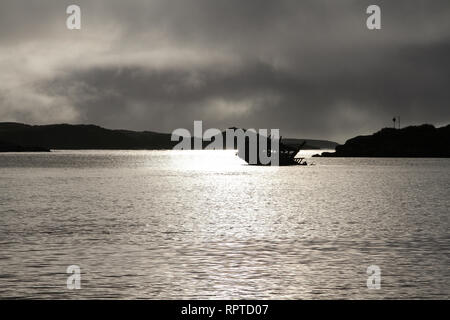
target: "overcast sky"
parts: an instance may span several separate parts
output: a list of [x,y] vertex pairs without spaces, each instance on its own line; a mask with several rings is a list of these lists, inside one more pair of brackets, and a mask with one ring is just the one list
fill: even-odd
[[[432,0],[376,1],[354,0],[267,1],[259,0],[127,0],[55,1],[1,0],[0,8],[0,121],[15,121],[33,124],[62,123],[90,123],[112,128],[170,132],[176,128],[192,128],[193,120],[203,120],[206,127],[280,128],[283,136],[328,139],[342,142],[355,135],[371,133],[391,124],[392,116],[401,115],[403,125],[429,123],[441,125],[450,123],[450,0]],[[382,10],[382,30],[372,32],[366,28],[366,7],[371,4],[379,4]],[[78,31],[66,29],[66,6],[77,3],[82,9],[82,29]]]

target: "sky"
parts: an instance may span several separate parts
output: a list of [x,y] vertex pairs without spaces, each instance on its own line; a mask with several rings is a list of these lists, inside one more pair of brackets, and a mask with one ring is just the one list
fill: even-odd
[[[279,129],[284,137],[327,139],[342,142],[356,135],[372,133],[392,124],[393,116],[401,116],[402,125],[429,123],[439,126],[450,123],[450,0],[399,0],[395,1],[355,0],[330,1],[326,0],[271,0],[89,0],[53,1],[1,0],[0,6],[0,122],[13,121],[34,124],[65,123],[84,123],[100,125],[108,128],[170,132],[178,127],[192,130],[194,120],[202,120],[204,128],[224,128],[231,127]],[[382,30],[368,30],[366,26],[366,7],[375,3],[381,7]],[[75,3],[81,7],[81,30],[67,30],[66,25],[66,7]]]

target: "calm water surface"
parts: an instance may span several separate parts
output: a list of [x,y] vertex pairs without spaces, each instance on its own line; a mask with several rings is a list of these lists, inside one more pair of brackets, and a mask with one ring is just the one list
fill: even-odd
[[[247,166],[230,151],[58,151],[48,154],[0,154],[0,298],[68,298],[223,299],[426,298],[450,298],[450,258],[449,210],[450,159],[314,159],[316,166],[300,167],[266,168]],[[66,288],[68,265],[80,265],[82,272],[81,290],[71,291]],[[378,265],[382,271],[381,290],[367,290],[368,265]]]

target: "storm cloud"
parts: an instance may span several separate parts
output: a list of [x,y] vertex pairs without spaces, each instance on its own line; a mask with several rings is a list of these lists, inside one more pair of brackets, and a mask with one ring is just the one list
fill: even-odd
[[[403,124],[431,123],[439,126],[450,122],[449,102],[450,94],[450,5],[449,1],[325,1],[201,0],[111,1],[76,1],[82,11],[82,29],[77,31],[65,28],[66,8],[72,1],[38,1],[7,0],[0,3],[0,121],[15,121],[40,124],[57,122],[98,124],[106,127],[169,132],[178,127],[191,128],[194,120],[203,120],[208,127],[280,128],[283,136],[331,139],[342,142],[353,135],[372,132],[389,125],[393,116],[401,115]],[[377,3],[382,9],[382,30],[371,31],[366,28],[366,7]]]

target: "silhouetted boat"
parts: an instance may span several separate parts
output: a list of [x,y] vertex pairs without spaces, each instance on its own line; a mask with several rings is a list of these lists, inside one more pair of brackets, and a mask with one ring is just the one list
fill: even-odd
[[[299,145],[290,145],[282,143],[282,139],[280,136],[279,145],[279,166],[308,165],[305,158],[296,158],[296,156],[304,145],[306,144],[306,141]],[[239,150],[239,145],[237,155],[246,162],[251,165],[264,166],[268,166],[273,165],[270,163],[266,164],[265,161],[261,161],[260,157],[259,142],[259,135],[257,135],[256,142],[257,147],[258,145],[257,156],[256,162],[255,160],[250,158],[249,138],[246,136],[245,143],[245,150]],[[276,151],[271,149],[271,142],[270,137],[267,140],[266,148],[261,151],[261,154],[267,153],[267,157],[275,156]]]

